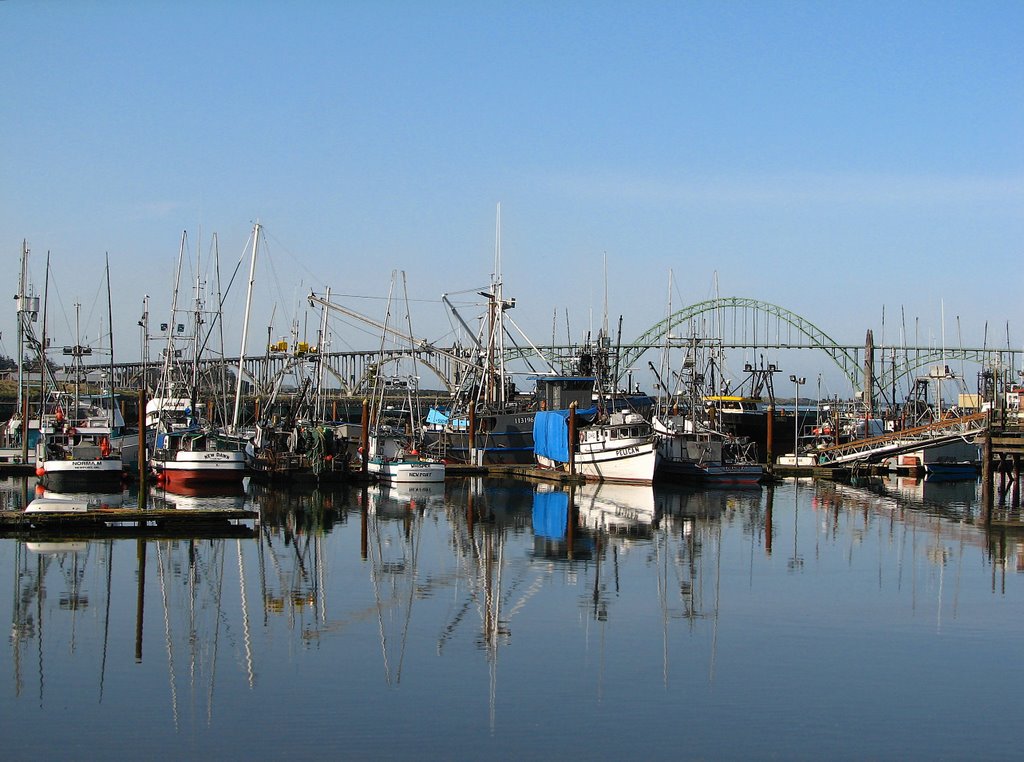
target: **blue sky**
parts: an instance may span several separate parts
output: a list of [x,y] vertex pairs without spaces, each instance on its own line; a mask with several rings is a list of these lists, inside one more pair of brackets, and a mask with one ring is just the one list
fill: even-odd
[[[984,329],[1021,347],[1024,185],[1024,4],[1009,2],[920,3],[294,2],[0,2],[0,92],[0,236],[12,288],[22,239],[28,239],[37,283],[49,250],[57,293],[50,322],[68,327],[73,302],[93,303],[106,251],[111,260],[117,358],[137,358],[142,295],[150,294],[155,315],[167,309],[181,231],[205,255],[216,232],[224,270],[233,267],[257,218],[265,226],[268,244],[258,272],[254,335],[285,334],[292,319],[312,325],[301,296],[311,289],[384,296],[394,269],[406,270],[416,333],[443,341],[450,327],[438,297],[485,284],[493,270],[495,207],[501,203],[505,292],[518,298],[515,320],[538,342],[549,341],[555,312],[577,338],[603,311],[605,257],[611,319],[624,315],[623,338],[638,336],[665,315],[669,269],[674,272],[676,307],[720,295],[758,298],[800,314],[840,341],[857,342],[888,313],[890,343],[901,312],[922,338],[938,343],[945,312],[947,343],[981,344]],[[14,354],[14,313],[0,315],[3,353]],[[805,354],[782,365],[813,376],[825,360]]]

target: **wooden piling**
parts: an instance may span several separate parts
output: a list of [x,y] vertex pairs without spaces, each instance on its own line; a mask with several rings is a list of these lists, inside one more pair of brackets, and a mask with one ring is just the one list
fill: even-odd
[[[770,476],[773,472],[774,466],[773,439],[774,415],[774,404],[770,402],[767,408],[766,431],[766,461],[767,471]],[[794,465],[798,462],[794,460]]]
[[470,465],[478,465],[478,459],[476,453],[476,429],[477,425],[475,409],[475,405],[470,405],[469,411],[468,430],[468,453]]
[[360,448],[362,456],[361,467],[361,473],[364,480],[368,474],[368,460],[369,456],[368,445],[369,432],[368,434],[369,420],[369,405],[368,400],[364,398],[361,405],[361,421]]
[[1020,456],[1017,452],[1012,455],[1012,508],[1019,508],[1021,503],[1020,478],[1021,469],[1020,462]]
[[138,407],[139,413],[138,426],[139,434],[137,454],[138,462],[138,505],[139,509],[145,509],[147,505],[148,486],[147,481],[148,454],[147,447],[147,434],[145,410],[147,402],[145,387],[138,390]]
[[138,563],[137,584],[135,657],[136,663],[141,663],[142,659],[143,626],[144,618],[144,604],[146,557],[146,540],[141,538],[137,540],[137,559]]
[[992,447],[991,416],[984,432],[982,452],[982,510],[983,518],[986,524],[991,523],[993,506],[993,473],[992,462],[993,456]]
[[576,472],[575,464],[576,444],[576,415],[577,403],[574,401],[570,403],[568,421],[568,467],[570,476],[575,476]]

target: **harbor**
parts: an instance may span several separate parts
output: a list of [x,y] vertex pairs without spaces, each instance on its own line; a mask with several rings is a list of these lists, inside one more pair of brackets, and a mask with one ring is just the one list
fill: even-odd
[[1023,4],[591,3],[114,3],[0,3],[6,98],[0,226],[7,300],[0,304],[0,608],[7,624],[0,669],[4,761],[121,757],[149,760],[862,760],[1012,760],[1022,665],[1013,659],[1024,618],[1024,311],[1019,278],[1024,222]]

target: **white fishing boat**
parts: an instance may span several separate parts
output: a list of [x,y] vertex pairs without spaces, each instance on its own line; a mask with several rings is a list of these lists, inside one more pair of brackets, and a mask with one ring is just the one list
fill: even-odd
[[[444,462],[424,454],[420,449],[422,441],[418,433],[415,411],[416,387],[415,378],[391,377],[379,380],[373,407],[373,424],[368,435],[367,472],[382,480],[397,483],[444,483],[446,470]],[[404,395],[404,399],[395,399],[394,390]]]
[[605,422],[593,424],[582,429],[575,456],[577,470],[589,480],[622,482],[638,484],[652,484],[658,457],[655,438],[651,424],[637,413],[626,411],[610,414]]
[[578,440],[573,448],[569,449],[567,419],[570,411],[537,412],[534,433],[536,462],[541,469],[568,470],[571,457],[573,470],[591,481],[608,481],[638,484],[652,484],[658,459],[655,436],[650,423],[639,414],[629,411],[613,412],[601,421],[582,426],[577,433]]
[[[41,415],[39,427],[40,436],[36,446],[36,474],[45,485],[56,490],[81,489],[101,490],[119,485],[124,475],[121,442],[124,432],[124,422],[111,389],[99,394],[83,392],[84,367],[82,358],[93,354],[93,347],[82,343],[79,317],[80,305],[76,303],[76,345],[63,347],[63,355],[70,358],[74,384],[70,391],[58,389],[55,379],[49,374],[48,410]],[[111,368],[107,375],[108,383],[113,377],[112,335],[108,332],[110,345],[106,352],[110,356]],[[107,267],[108,322],[112,324],[110,301],[109,267]]]
[[[444,461],[428,456],[423,452],[422,417],[419,407],[418,378],[415,372],[415,356],[413,354],[414,374],[406,376],[396,375],[388,376],[378,375],[375,379],[371,409],[371,424],[368,434],[368,452],[362,454],[367,460],[367,471],[379,479],[390,482],[415,483],[435,483],[444,481],[446,470]],[[385,356],[385,343],[388,338],[392,295],[397,275],[395,271],[389,292],[379,355],[382,364]],[[413,334],[409,325],[407,336]]]

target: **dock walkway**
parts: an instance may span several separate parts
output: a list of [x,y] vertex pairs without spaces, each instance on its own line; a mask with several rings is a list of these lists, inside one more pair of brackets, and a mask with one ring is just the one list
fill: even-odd
[[149,536],[172,537],[252,537],[256,530],[245,522],[254,523],[259,514],[251,510],[228,509],[195,510],[119,508],[99,508],[81,512],[29,512],[22,510],[0,511],[0,537],[7,538],[73,537]]

